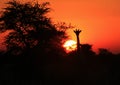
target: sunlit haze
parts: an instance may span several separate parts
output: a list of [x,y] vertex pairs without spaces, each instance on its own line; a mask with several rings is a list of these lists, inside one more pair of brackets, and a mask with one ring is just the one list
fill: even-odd
[[[40,0],[42,1],[46,1],[50,2],[51,5],[50,6],[52,9],[49,16],[51,17],[54,22],[65,21],[63,22],[70,23],[76,26],[75,28],[83,30],[82,31],[80,35],[80,39],[81,43],[86,43],[91,44],[93,45],[93,49],[95,50],[99,48],[106,48],[111,51],[115,53],[116,53],[120,52],[120,35],[119,37],[120,31],[120,0]],[[76,37],[73,31],[71,30],[69,30],[68,33],[69,36],[70,34],[71,39],[76,40]],[[0,10],[5,7],[4,3],[8,1],[9,0],[0,0]],[[32,0],[20,0],[23,1],[34,1]]]
[[76,42],[73,40],[69,40],[65,42],[63,46],[64,48],[65,46],[66,51],[69,52],[75,50],[77,46],[76,47]]

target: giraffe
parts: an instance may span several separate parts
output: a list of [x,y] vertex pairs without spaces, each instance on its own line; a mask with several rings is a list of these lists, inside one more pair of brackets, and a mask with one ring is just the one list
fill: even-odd
[[81,31],[82,30],[76,29],[74,30],[73,30],[76,35],[77,41],[77,52],[81,51],[80,50],[80,42],[79,35]]

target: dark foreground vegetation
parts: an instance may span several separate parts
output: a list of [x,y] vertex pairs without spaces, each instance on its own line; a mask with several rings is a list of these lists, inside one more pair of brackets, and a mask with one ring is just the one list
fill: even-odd
[[44,56],[38,56],[32,55],[32,52],[27,53],[29,54],[25,54],[18,56],[12,56],[5,54],[1,54],[0,59],[0,81],[1,85],[7,85],[11,84],[16,85],[65,85],[63,84],[72,85],[118,85],[120,84],[119,80],[120,82],[120,54],[118,54],[116,55],[108,52],[103,49],[105,51],[102,51],[97,55],[90,51],[91,50],[85,49],[88,51],[84,52],[80,52],[80,54],[78,54],[75,52],[70,53],[65,55],[66,56],[57,55],[57,53],[55,52],[48,54],[42,52],[39,54]]
[[70,28],[72,28],[72,26],[66,26],[65,23],[53,24],[50,18],[47,17],[46,13],[50,11],[50,9],[46,6],[50,3],[44,3],[40,4],[36,3],[30,4],[32,3],[23,3],[17,2],[14,0],[7,3],[8,5],[1,14],[0,17],[0,32],[4,32],[8,30],[10,30],[11,31],[5,39],[4,45],[5,44],[7,48],[8,49],[4,52],[0,51],[0,85],[120,85],[120,54],[114,54],[105,49],[99,49],[99,53],[97,55],[96,53],[92,51],[92,46],[88,44],[81,44],[80,46],[80,50],[76,52],[77,51],[69,52],[71,53],[66,53],[64,48],[62,46],[64,42],[68,37],[66,34],[66,30]]

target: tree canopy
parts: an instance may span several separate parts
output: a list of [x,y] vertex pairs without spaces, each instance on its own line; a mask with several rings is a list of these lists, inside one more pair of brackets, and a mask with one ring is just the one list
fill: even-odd
[[[8,5],[4,10],[2,13],[2,15],[0,17],[0,31],[11,30],[10,34],[6,37],[5,43],[7,47],[8,51],[10,51],[16,54],[16,53],[20,54],[21,52],[32,48],[36,46],[42,46],[39,48],[46,48],[51,49],[52,46],[57,47],[57,48],[62,46],[62,40],[68,37],[66,36],[65,32],[65,29],[66,29],[64,25],[62,27],[60,24],[60,26],[53,24],[51,20],[46,14],[49,12],[50,12],[50,8],[48,7],[49,3],[48,2],[40,3],[42,4],[37,3],[31,4],[33,3],[21,3],[17,1],[13,0],[14,1],[10,1],[7,3]],[[64,30],[62,30],[63,28]],[[60,28],[62,29],[59,29]]]

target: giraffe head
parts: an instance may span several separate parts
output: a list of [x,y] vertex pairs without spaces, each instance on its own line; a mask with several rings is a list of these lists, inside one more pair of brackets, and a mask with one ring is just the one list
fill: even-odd
[[76,29],[75,28],[74,33],[78,36],[81,31],[82,30]]

